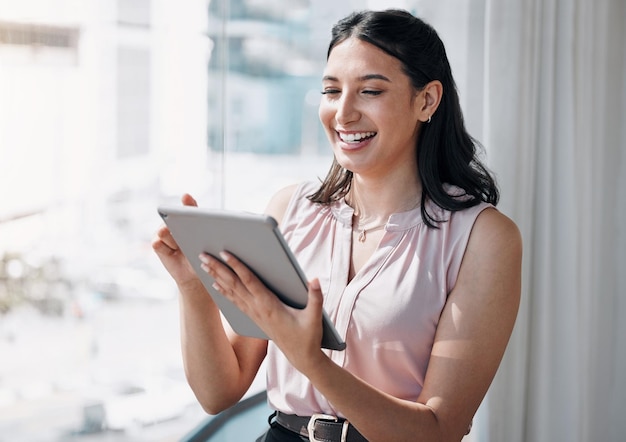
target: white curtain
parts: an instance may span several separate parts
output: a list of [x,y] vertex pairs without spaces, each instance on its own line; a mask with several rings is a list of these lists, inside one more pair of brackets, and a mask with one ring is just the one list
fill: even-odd
[[487,148],[490,167],[497,173],[503,195],[500,209],[516,220],[524,237],[523,299],[514,334],[497,377],[477,417],[473,440],[486,441],[571,442],[626,441],[626,0],[484,0],[484,18],[475,22],[484,29],[471,29],[472,33],[483,32],[484,51],[476,59],[483,74],[483,140]]

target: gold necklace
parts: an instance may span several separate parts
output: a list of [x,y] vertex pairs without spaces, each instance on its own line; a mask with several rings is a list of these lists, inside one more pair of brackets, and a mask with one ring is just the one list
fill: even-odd
[[[366,241],[367,237],[367,233],[379,230],[386,226],[387,222],[384,223],[371,228],[366,229],[364,228],[360,228],[360,222],[355,231],[359,232],[358,237],[358,241],[362,243]],[[407,211],[414,210],[420,204],[420,200],[418,199],[417,203],[408,210],[402,210]],[[355,210],[354,216],[359,216]]]
[[[379,230],[384,227],[385,227],[387,223],[386,223],[368,229],[362,228],[359,233],[358,237],[358,241],[362,243],[366,242],[366,237],[367,233],[368,233]],[[358,232],[359,228],[357,228]]]

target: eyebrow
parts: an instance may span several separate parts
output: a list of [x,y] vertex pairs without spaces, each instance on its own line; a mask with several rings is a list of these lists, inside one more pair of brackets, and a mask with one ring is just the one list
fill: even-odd
[[[391,82],[391,80],[387,77],[381,74],[368,74],[357,78],[359,81],[374,80],[382,80],[387,82]],[[327,81],[338,81],[338,78],[333,76],[327,75],[322,78],[322,80]]]

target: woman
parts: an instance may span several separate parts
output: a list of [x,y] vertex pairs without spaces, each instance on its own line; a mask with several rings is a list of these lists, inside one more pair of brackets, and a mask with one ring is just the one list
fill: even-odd
[[[460,440],[468,431],[474,415],[497,370],[515,322],[520,296],[521,239],[516,225],[495,209],[499,195],[493,179],[477,159],[475,143],[465,130],[454,82],[442,42],[430,26],[402,10],[355,13],[335,24],[323,78],[319,115],[335,155],[332,167],[323,184],[305,183],[279,191],[266,210],[275,218],[310,280],[308,305],[303,311],[284,306],[237,258],[222,254],[230,268],[207,255],[199,256],[205,270],[215,279],[215,288],[249,314],[271,338],[270,342],[236,335],[220,321],[219,312],[165,227],[159,231],[153,247],[181,290],[182,344],[186,373],[192,389],[207,412],[216,413],[235,404],[248,389],[262,362],[267,356],[268,401],[278,411],[262,441],[327,440],[413,441]],[[320,350],[322,307],[327,311],[348,346],[345,351]],[[182,204],[195,205],[195,200],[185,194]]]

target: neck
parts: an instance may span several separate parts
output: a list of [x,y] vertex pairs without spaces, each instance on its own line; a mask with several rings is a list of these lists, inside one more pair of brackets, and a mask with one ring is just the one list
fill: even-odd
[[346,197],[346,202],[355,209],[354,216],[360,228],[366,228],[386,223],[390,215],[411,210],[419,205],[421,197],[421,185],[417,179],[413,182],[400,182],[390,179],[385,180],[385,182],[370,182],[354,177],[352,183],[350,191]]

